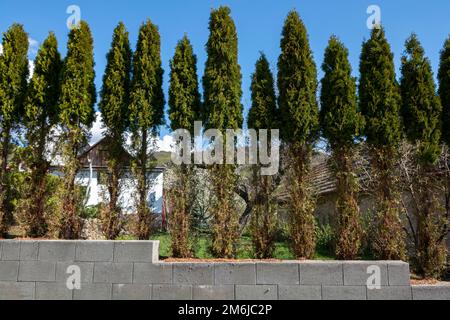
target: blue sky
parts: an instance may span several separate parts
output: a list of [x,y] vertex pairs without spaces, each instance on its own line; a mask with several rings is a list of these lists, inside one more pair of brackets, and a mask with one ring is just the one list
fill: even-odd
[[[250,103],[250,77],[260,51],[264,51],[270,61],[272,70],[276,72],[276,62],[280,51],[279,44],[283,22],[289,10],[294,8],[299,12],[307,27],[314,56],[319,70],[323,57],[323,53],[330,35],[337,34],[349,49],[354,75],[358,76],[358,63],[362,42],[371,33],[365,25],[369,16],[366,12],[368,5],[378,5],[381,10],[381,19],[395,56],[396,70],[398,75],[404,41],[413,31],[417,33],[432,63],[433,69],[436,75],[439,61],[439,53],[445,40],[450,33],[450,0],[417,1],[397,0],[347,0],[343,1],[321,0],[240,0],[218,1],[196,0],[167,0],[163,1],[147,0],[69,0],[44,0],[38,1],[12,0],[0,0],[0,31],[4,32],[14,22],[23,23],[31,39],[36,41],[30,53],[30,59],[34,58],[36,46],[44,40],[50,30],[55,32],[58,38],[61,53],[65,55],[68,30],[65,23],[69,15],[65,12],[69,5],[78,5],[81,10],[81,18],[89,22],[94,36],[97,91],[101,86],[101,80],[106,61],[105,56],[109,48],[113,30],[119,21],[124,21],[130,34],[130,40],[134,49],[140,24],[148,17],[159,26],[162,42],[162,58],[164,71],[164,90],[167,95],[169,68],[169,63],[177,42],[186,32],[191,40],[198,58],[198,68],[200,80],[203,72],[206,56],[204,47],[208,37],[208,22],[210,10],[227,4],[231,9],[238,33],[239,41],[239,61],[242,72],[243,103],[247,114]],[[162,135],[169,131],[163,127]]]

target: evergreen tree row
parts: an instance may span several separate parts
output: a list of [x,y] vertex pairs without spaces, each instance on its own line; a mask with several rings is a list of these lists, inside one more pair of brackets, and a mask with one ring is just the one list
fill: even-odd
[[[402,60],[400,82],[396,78],[393,56],[383,28],[373,30],[369,39],[363,43],[359,67],[359,81],[353,77],[347,49],[335,35],[331,37],[326,48],[322,68],[324,75],[318,95],[317,71],[305,26],[296,11],[290,11],[282,29],[276,81],[263,52],[256,63],[250,87],[252,100],[247,123],[249,128],[280,128],[284,160],[282,178],[258,176],[257,165],[251,178],[255,193],[247,204],[252,206],[251,228],[256,255],[264,259],[273,255],[277,212],[273,192],[281,180],[288,193],[289,235],[293,251],[298,258],[313,258],[316,248],[315,196],[308,178],[313,148],[321,134],[328,143],[337,186],[336,217],[336,256],[342,259],[355,259],[360,253],[365,237],[358,201],[359,186],[355,163],[356,151],[362,144],[366,147],[373,177],[372,188],[376,205],[370,239],[373,254],[380,259],[406,259],[407,245],[403,219],[400,160],[402,143],[405,139],[414,147],[417,191],[410,191],[421,202],[415,207],[416,225],[412,226],[415,244],[413,258],[421,273],[434,276],[440,272],[445,261],[445,236],[449,222],[439,218],[440,205],[436,195],[437,171],[443,146],[450,144],[450,38],[446,41],[441,54],[438,76],[439,88],[435,85],[429,61],[415,33],[406,42]],[[26,144],[24,153],[31,177],[19,206],[28,236],[39,237],[48,233],[49,226],[49,168],[48,145],[55,145],[62,162],[62,188],[58,190],[57,215],[58,238],[77,239],[81,233],[82,190],[74,181],[80,166],[78,156],[86,145],[95,114],[96,95],[92,36],[88,24],[83,21],[68,34],[67,55],[63,60],[58,52],[56,36],[51,32],[41,46],[36,58],[33,76],[28,80],[28,36],[21,25],[15,23],[3,36],[3,53],[0,57],[0,115],[1,144],[0,187],[0,231],[3,235],[12,221],[11,172],[9,165],[16,143],[17,133],[24,129]],[[104,123],[108,152],[108,196],[101,210],[102,229],[108,239],[117,238],[123,226],[123,214],[119,203],[126,132],[131,134],[132,170],[138,182],[136,198],[136,236],[140,239],[149,239],[154,216],[146,201],[150,186],[147,176],[154,150],[152,139],[164,121],[163,73],[160,50],[161,42],[157,26],[148,20],[141,25],[135,52],[130,46],[128,33],[123,23],[119,23],[113,34],[98,105]],[[229,8],[221,7],[211,12],[209,27],[210,34],[206,46],[207,57],[203,78],[203,100],[200,94],[196,56],[187,35],[180,40],[170,63],[169,114],[172,129],[184,128],[193,131],[194,120],[202,120],[206,128],[241,128],[243,124],[242,77],[238,59],[238,42],[237,31]],[[208,170],[213,198],[210,210],[213,254],[218,257],[235,257],[241,221],[235,197],[239,190],[237,168],[232,165],[212,165]],[[189,235],[192,210],[193,167],[182,166],[176,176],[173,191],[174,214],[171,222],[172,250],[175,256],[191,256]]]

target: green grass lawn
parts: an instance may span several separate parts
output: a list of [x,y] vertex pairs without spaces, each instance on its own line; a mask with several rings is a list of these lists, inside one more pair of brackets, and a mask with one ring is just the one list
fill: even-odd
[[[209,251],[208,248],[210,244],[210,238],[206,235],[202,235],[193,241],[194,254],[195,258],[205,259],[214,258]],[[239,241],[237,257],[239,259],[250,259],[254,258],[252,245],[250,237],[244,235]],[[166,233],[159,233],[150,238],[153,240],[160,240],[160,257],[171,257],[170,239],[170,235]],[[290,260],[295,259],[289,248],[288,244],[285,242],[276,242],[276,248],[274,256],[275,259]],[[314,259],[321,260],[331,260],[335,259],[333,256],[325,252],[317,251]]]

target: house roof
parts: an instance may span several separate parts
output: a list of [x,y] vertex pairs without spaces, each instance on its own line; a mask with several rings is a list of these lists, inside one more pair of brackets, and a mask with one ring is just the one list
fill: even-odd
[[308,178],[312,186],[318,195],[323,195],[334,192],[336,189],[336,181],[335,177],[330,161],[330,157],[323,153],[314,157],[311,166],[311,170]]
[[[336,192],[336,177],[333,168],[332,159],[329,154],[322,152],[315,152],[311,160],[310,171],[307,178],[317,196],[326,196]],[[362,151],[363,156],[358,156],[354,163],[355,172],[361,185],[364,185],[368,182],[370,169],[369,168],[369,163],[366,149]],[[280,187],[277,198],[282,202],[286,201],[288,198],[288,186],[284,180]]]

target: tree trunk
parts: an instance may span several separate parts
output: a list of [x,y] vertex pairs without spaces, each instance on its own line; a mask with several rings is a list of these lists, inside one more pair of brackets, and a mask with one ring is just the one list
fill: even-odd
[[28,236],[33,237],[43,237],[47,232],[47,225],[45,219],[46,186],[46,176],[48,169],[48,164],[45,157],[46,136],[48,132],[46,129],[46,119],[44,114],[41,120],[38,144],[36,158],[32,160],[34,162],[32,170],[32,184],[30,196],[32,200],[30,211],[28,214],[30,218],[30,223],[28,232]]
[[141,172],[138,175],[138,191],[139,195],[138,204],[138,238],[141,240],[148,240],[151,232],[151,225],[152,221],[151,213],[148,207],[147,202],[147,191],[148,187],[147,176],[148,145],[148,134],[147,130],[143,129],[142,134],[141,148],[139,158],[139,166],[138,170]]
[[10,124],[6,124],[4,128],[2,146],[1,160],[0,177],[0,235],[5,235],[9,226],[11,222],[12,218],[9,206],[9,200],[7,194],[9,187],[7,181],[7,173],[8,157],[10,148],[11,128]]

